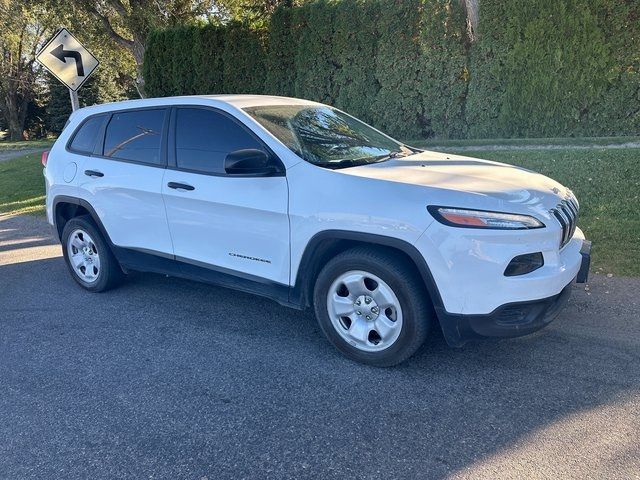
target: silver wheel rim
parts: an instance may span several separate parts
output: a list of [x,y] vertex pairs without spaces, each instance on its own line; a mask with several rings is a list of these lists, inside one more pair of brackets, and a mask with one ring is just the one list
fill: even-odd
[[398,298],[389,285],[377,276],[365,271],[356,270],[346,272],[338,277],[332,284],[327,294],[327,309],[332,324],[337,333],[348,343],[359,350],[369,352],[377,352],[389,348],[398,338],[401,332],[403,319],[401,306]]
[[100,271],[100,257],[92,237],[85,231],[81,229],[76,229],[70,235],[67,242],[67,251],[70,263],[75,274],[84,282],[90,284],[97,281]]

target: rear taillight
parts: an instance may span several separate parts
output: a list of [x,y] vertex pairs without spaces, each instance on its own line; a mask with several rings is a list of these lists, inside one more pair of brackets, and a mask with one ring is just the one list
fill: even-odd
[[41,158],[41,162],[44,167],[46,167],[48,159],[49,153],[49,151],[43,151],[42,154]]

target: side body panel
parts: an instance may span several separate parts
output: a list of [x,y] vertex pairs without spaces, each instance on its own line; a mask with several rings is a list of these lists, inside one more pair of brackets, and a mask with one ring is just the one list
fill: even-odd
[[392,182],[378,181],[347,174],[340,170],[323,169],[305,162],[286,170],[290,188],[291,256],[291,285],[295,284],[299,271],[301,259],[310,240],[319,233],[328,230],[342,230],[388,237],[413,245],[433,220],[426,210],[427,201],[423,187],[397,184]]
[[78,192],[77,185],[81,170],[86,159],[86,155],[73,153],[65,150],[65,147],[71,135],[79,124],[78,118],[78,114],[72,114],[68,127],[64,129],[52,147],[49,153],[47,166],[43,169],[43,173],[45,182],[46,200],[45,199],[47,220],[50,225],[54,226],[55,221],[54,214],[54,202],[57,197],[65,196],[73,198],[78,196]]
[[[143,165],[96,157],[88,157],[84,162],[78,183],[78,197],[88,202],[95,210],[114,244],[120,247],[147,250],[173,255],[173,248],[166,217],[165,207],[161,193],[164,168]],[[91,177],[84,174],[85,170],[101,171],[104,177]]]
[[[246,178],[205,175],[167,169],[162,186],[168,219],[174,244],[174,251],[177,259],[198,264],[211,265],[252,275],[283,284],[289,284],[289,224],[287,212],[288,204],[287,180],[285,176]],[[170,182],[185,183],[195,188],[190,191],[173,189],[166,186]]]

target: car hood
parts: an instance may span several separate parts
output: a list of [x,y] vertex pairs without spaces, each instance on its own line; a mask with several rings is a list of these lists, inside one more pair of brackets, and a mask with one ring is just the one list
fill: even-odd
[[438,190],[465,194],[470,204],[463,200],[463,204],[458,206],[489,208],[508,208],[512,211],[535,210],[545,214],[569,194],[569,190],[557,182],[543,175],[521,168],[496,162],[437,152],[422,152],[405,158],[393,159],[383,162],[344,169],[340,171],[348,174],[382,180],[423,186]]

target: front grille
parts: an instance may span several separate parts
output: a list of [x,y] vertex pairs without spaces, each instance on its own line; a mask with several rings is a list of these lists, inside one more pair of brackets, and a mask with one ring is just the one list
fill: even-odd
[[561,202],[557,207],[550,210],[562,227],[562,233],[560,245],[560,248],[564,247],[574,235],[576,227],[579,209],[579,205],[576,199],[571,195]]

